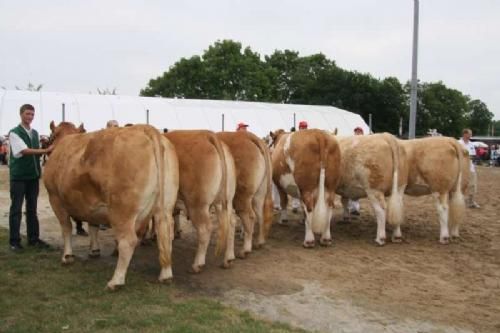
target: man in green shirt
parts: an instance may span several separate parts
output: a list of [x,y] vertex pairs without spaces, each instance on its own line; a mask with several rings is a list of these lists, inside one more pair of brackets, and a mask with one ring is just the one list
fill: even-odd
[[10,160],[9,164],[10,176],[10,191],[11,203],[9,217],[9,225],[10,237],[9,241],[11,250],[16,252],[23,249],[21,244],[20,229],[22,214],[22,206],[25,197],[26,199],[26,211],[28,246],[47,247],[46,243],[39,239],[39,224],[37,216],[37,202],[39,190],[39,180],[41,175],[40,156],[52,151],[53,147],[45,149],[40,149],[39,137],[38,132],[30,127],[34,117],[35,111],[33,106],[29,104],[21,105],[20,111],[21,123],[9,132],[10,152]]

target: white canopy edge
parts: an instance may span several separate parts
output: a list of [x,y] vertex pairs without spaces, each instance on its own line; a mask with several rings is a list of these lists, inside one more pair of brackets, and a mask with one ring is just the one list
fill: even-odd
[[115,119],[122,125],[129,123],[147,123],[149,115],[149,124],[159,129],[208,129],[214,131],[222,131],[224,122],[224,130],[233,132],[240,121],[249,125],[248,130],[263,138],[270,131],[281,128],[288,131],[294,124],[294,114],[297,126],[300,121],[306,120],[310,128],[317,128],[330,131],[337,129],[339,135],[351,135],[356,127],[360,127],[368,134],[370,129],[360,115],[330,106],[320,106],[231,101],[181,99],[116,95],[98,95],[55,92],[38,92],[15,90],[0,90],[0,134],[5,135],[20,122],[19,112],[20,106],[27,103],[35,106],[35,118],[32,125],[41,135],[50,133],[49,125],[52,120],[58,123],[62,120],[63,103],[65,108],[65,120],[77,124],[83,123],[88,131],[103,129],[108,120]]

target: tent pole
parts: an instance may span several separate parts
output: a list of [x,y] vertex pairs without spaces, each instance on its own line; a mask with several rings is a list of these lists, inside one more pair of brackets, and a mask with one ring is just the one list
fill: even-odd
[[149,126],[149,109],[146,109],[146,122]]
[[225,116],[223,112],[221,119],[222,123],[222,131],[224,131],[224,126],[225,128],[224,124],[225,126]]
[[62,121],[65,122],[65,103],[62,103]]

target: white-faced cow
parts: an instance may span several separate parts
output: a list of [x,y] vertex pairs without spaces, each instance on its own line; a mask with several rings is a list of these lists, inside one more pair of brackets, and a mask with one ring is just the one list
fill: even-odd
[[272,223],[273,214],[272,199],[272,171],[270,154],[268,148],[263,141],[253,134],[245,131],[237,132],[223,132],[217,133],[217,137],[225,143],[230,149],[235,162],[237,183],[236,192],[233,203],[236,213],[241,219],[244,229],[244,242],[243,249],[239,252],[239,257],[243,258],[252,251],[252,243],[255,221],[259,224],[258,240],[255,246],[259,247],[264,244],[268,232]]
[[341,154],[336,138],[321,130],[313,129],[290,133],[279,130],[270,134],[273,140],[274,148],[272,154],[273,180],[280,194],[281,204],[281,219],[286,218],[287,194],[300,198],[306,215],[304,248],[315,247],[315,240],[314,233],[321,233],[320,245],[331,245],[330,221],[333,215],[335,191],[340,178]]
[[162,269],[159,277],[160,281],[172,278],[171,259],[171,248],[173,224],[172,215],[178,191],[178,162],[173,145],[154,128],[147,125],[141,125],[128,128],[113,128],[90,133],[83,133],[83,126],[76,128],[72,123],[63,122],[56,127],[52,121],[51,126],[51,140],[55,147],[45,167],[43,179],[48,192],[50,204],[61,225],[64,241],[64,252],[62,258],[64,265],[73,262],[71,239],[72,224],[69,216],[89,222],[92,237],[91,250],[94,254],[98,249],[97,236],[98,224],[106,224],[111,225],[116,238],[119,255],[114,275],[107,285],[111,289],[124,284],[127,269],[138,240],[136,232],[145,229],[145,225],[154,217],[158,238],[159,258]]

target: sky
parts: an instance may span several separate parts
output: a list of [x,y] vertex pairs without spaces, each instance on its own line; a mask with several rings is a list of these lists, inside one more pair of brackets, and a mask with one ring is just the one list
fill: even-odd
[[[28,82],[43,84],[43,90],[79,93],[96,93],[98,89],[117,89],[118,94],[137,95],[150,79],[159,76],[182,57],[199,55],[217,40],[230,39],[238,41],[264,56],[278,50],[288,49],[297,51],[303,56],[321,52],[342,68],[369,73],[378,78],[394,76],[404,83],[411,78],[411,65],[413,17],[413,0],[302,0],[215,0],[209,1],[55,0],[40,1],[0,0],[0,86],[9,89],[27,86]],[[418,76],[421,81],[432,82],[441,80],[448,86],[486,103],[496,120],[500,120],[500,0],[420,0],[420,18]]]

